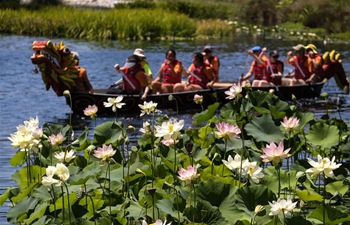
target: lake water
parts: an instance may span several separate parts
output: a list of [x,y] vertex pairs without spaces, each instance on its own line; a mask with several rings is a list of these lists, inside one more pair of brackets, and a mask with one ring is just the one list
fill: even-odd
[[[123,64],[126,57],[132,54],[135,48],[143,48],[154,74],[157,72],[165,57],[165,52],[170,48],[175,49],[177,53],[177,58],[181,60],[186,67],[190,65],[193,52],[201,51],[206,44],[211,44],[215,54],[219,56],[221,64],[220,71],[220,81],[236,81],[243,72],[247,72],[249,66],[245,66],[247,55],[247,50],[254,45],[266,46],[270,50],[278,50],[281,60],[285,59],[286,53],[291,50],[293,46],[299,43],[308,44],[308,41],[270,39],[257,36],[242,34],[230,39],[220,40],[192,41],[158,41],[154,42],[148,41],[132,42],[120,41],[102,42],[67,39],[55,39],[40,37],[14,36],[0,35],[0,121],[0,141],[1,145],[0,164],[0,194],[2,194],[6,187],[14,184],[10,177],[17,168],[10,167],[9,160],[18,149],[11,149],[11,143],[7,138],[16,131],[16,127],[31,117],[39,117],[41,127],[46,122],[53,123],[68,124],[70,109],[65,103],[65,99],[57,97],[52,90],[46,91],[40,75],[33,72],[34,66],[29,59],[33,52],[31,47],[34,40],[50,40],[57,43],[64,41],[65,45],[72,51],[78,51],[80,55],[80,65],[86,68],[91,82],[94,88],[105,88],[121,78],[115,71],[113,67],[116,63]],[[321,52],[328,51],[334,49],[341,53],[345,70],[350,75],[350,44],[342,43],[332,43],[314,42]],[[349,97],[336,87],[333,78],[325,85],[324,90],[332,94],[334,98],[342,100],[341,111],[342,119],[350,120],[349,107]],[[78,133],[88,126],[91,130],[95,125],[90,119],[73,115],[73,121],[74,131]],[[123,117],[124,125],[142,126],[142,120],[133,118]],[[9,208],[5,205],[0,208],[0,224],[8,224],[6,220],[6,212]],[[315,107],[306,110],[312,111],[317,115],[324,114],[324,109]],[[191,114],[185,114],[179,116],[189,124],[191,120]],[[99,117],[95,120],[99,124],[115,118]],[[333,116],[340,116],[336,112]],[[289,70],[287,66],[285,71]]]

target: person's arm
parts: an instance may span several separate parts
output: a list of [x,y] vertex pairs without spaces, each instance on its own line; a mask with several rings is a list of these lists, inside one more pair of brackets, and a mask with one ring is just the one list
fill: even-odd
[[203,72],[208,79],[209,81],[206,86],[208,87],[212,87],[215,82],[216,78],[216,77],[211,68],[209,67],[205,67],[203,70]]
[[[143,94],[147,93],[146,94],[146,96],[149,90],[148,82],[146,74],[142,71],[140,71],[135,74],[135,78],[138,80],[143,91]],[[140,96],[143,97],[143,96],[144,95]]]
[[315,78],[315,74],[314,63],[313,63],[311,58],[308,58],[307,63],[308,70],[311,75],[310,76],[310,77],[305,80],[305,82],[310,83],[312,83],[314,78]]
[[290,50],[287,54],[286,60],[285,61],[286,65],[292,64],[291,63],[293,58],[292,54],[293,56],[293,52],[291,51]]
[[240,81],[244,81],[249,79],[253,74],[254,66],[254,60],[251,64],[251,65],[250,69],[244,77],[240,77]]

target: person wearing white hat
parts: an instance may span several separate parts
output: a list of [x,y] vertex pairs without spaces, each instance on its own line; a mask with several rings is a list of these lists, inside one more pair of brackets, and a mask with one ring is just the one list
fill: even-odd
[[[292,47],[295,53],[295,56],[293,56],[293,52],[291,51],[290,50],[287,54],[286,61],[287,66],[289,64],[293,66],[294,68],[294,74],[290,75],[289,75],[292,80],[290,81],[290,85],[299,84],[312,83],[315,76],[313,62],[312,64],[312,59],[306,56],[305,51],[306,50],[304,45],[300,44],[297,45]],[[288,77],[286,74],[285,77]]]
[[144,54],[144,50],[140,48],[136,48],[133,53],[133,55],[139,58],[141,65],[144,68],[146,76],[147,76],[148,84],[147,88],[141,98],[144,99],[146,98],[148,93],[152,90],[152,82],[153,78],[152,77],[152,73],[149,62],[147,61],[146,60],[146,55]]

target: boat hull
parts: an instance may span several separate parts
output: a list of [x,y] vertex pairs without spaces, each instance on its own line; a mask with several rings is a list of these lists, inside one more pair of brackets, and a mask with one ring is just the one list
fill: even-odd
[[[69,97],[66,96],[67,104],[70,105],[74,113],[82,114],[84,109],[91,105],[96,105],[98,108],[98,114],[115,114],[110,107],[105,107],[103,103],[108,102],[108,98],[115,98],[119,96],[123,96],[122,102],[126,104],[121,109],[117,108],[118,113],[126,114],[124,113],[136,114],[140,113],[140,109],[139,104],[143,104],[144,101],[148,102],[152,101],[157,103],[157,109],[165,110],[198,112],[203,106],[204,108],[216,102],[223,104],[227,102],[225,91],[229,88],[217,88],[219,89],[193,91],[180,93],[172,93],[173,98],[174,100],[169,99],[169,94],[151,94],[144,100],[140,100],[140,95],[128,95],[113,93],[113,90],[107,89],[95,90],[95,93],[71,93],[72,105],[71,105]],[[202,106],[193,101],[195,94],[202,95],[203,97],[203,101]]]
[[[168,110],[184,112],[197,112],[218,101],[222,105],[229,101],[226,97],[225,91],[229,89],[232,83],[222,83],[217,84],[218,88],[186,92],[178,93],[173,93],[171,94],[174,100],[169,99],[169,94],[151,94],[145,100],[141,100],[139,95],[130,95],[118,94],[114,89],[100,89],[95,90],[95,93],[71,93],[72,103],[69,97],[66,98],[68,104],[74,113],[83,114],[83,110],[87,108],[90,105],[96,105],[98,108],[98,114],[115,114],[110,107],[105,107],[103,103],[108,102],[108,98],[115,98],[119,96],[123,96],[122,102],[126,104],[122,108],[118,109],[118,114],[136,114],[140,113],[140,109],[139,104],[143,104],[144,101],[152,101],[157,103],[157,109],[164,110]],[[314,84],[306,85],[263,87],[252,87],[253,91],[269,91],[273,89],[276,95],[283,100],[292,100],[294,94],[296,99],[311,98],[319,97],[325,81]],[[196,94],[204,96],[202,105],[196,104],[193,99]]]

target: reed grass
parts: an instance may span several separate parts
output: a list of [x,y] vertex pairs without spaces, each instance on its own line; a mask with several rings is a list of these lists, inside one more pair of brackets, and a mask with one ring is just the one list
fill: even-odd
[[145,39],[170,38],[192,38],[205,35],[216,36],[215,32],[221,36],[230,34],[230,27],[219,21],[199,22],[185,15],[158,9],[110,9],[106,10],[90,9],[81,9],[60,6],[58,7],[50,7],[35,11],[23,9],[17,10],[0,10],[0,33],[4,33],[34,36],[42,36],[72,38],[96,40],[116,40],[121,39],[128,40]]

